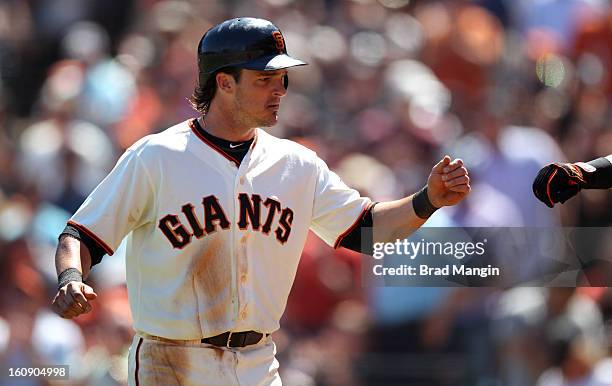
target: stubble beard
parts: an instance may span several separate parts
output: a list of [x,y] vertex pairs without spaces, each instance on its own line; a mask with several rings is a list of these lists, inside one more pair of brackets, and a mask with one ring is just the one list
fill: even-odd
[[271,116],[265,117],[259,117],[252,114],[248,113],[243,102],[242,96],[239,92],[236,96],[235,103],[234,105],[236,114],[235,119],[240,126],[245,127],[251,128],[264,127],[269,127],[274,126],[277,122],[277,113],[272,114]]

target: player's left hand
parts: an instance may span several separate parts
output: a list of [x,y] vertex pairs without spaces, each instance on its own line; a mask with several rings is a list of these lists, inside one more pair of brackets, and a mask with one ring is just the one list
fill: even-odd
[[457,204],[467,196],[471,189],[468,172],[462,160],[458,159],[451,160],[450,156],[445,155],[442,160],[433,167],[428,179],[427,185],[428,185],[427,191],[429,199],[434,206],[440,208],[444,206],[451,206]]

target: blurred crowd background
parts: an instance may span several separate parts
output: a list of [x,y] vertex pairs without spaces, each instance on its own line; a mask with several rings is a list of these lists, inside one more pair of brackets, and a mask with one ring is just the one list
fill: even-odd
[[[378,201],[409,195],[422,187],[432,165],[445,153],[464,158],[472,178],[472,195],[458,207],[439,210],[426,226],[531,227],[609,227],[612,223],[612,197],[608,191],[588,191],[551,211],[531,195],[531,182],[541,165],[556,161],[586,161],[612,153],[612,7],[607,0],[256,0],[252,1],[100,0],[0,0],[0,364],[2,385],[47,385],[43,379],[10,379],[5,368],[69,363],[71,385],[125,385],[127,376],[127,350],[132,333],[125,283],[123,250],[96,266],[89,281],[99,295],[93,312],[73,320],[63,320],[49,310],[57,283],[53,259],[58,236],[67,220],[129,145],[141,137],[197,115],[186,102],[196,82],[196,45],[205,30],[228,17],[249,16],[268,18],[282,29],[290,53],[311,65],[290,71],[290,87],[280,111],[280,123],[268,131],[300,142],[313,149],[354,188]],[[612,293],[605,287],[553,288],[430,288],[374,287],[361,283],[360,256],[347,250],[333,250],[314,237],[309,238],[281,328],[275,335],[284,383],[290,386],[330,385],[589,386],[612,385],[611,335]],[[603,259],[612,256],[612,237],[598,248]]]

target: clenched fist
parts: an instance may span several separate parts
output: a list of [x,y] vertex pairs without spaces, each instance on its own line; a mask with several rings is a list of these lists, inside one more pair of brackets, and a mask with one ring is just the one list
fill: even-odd
[[439,208],[445,206],[451,206],[456,204],[466,197],[471,190],[468,172],[461,159],[451,160],[450,156],[446,155],[443,159],[434,166],[428,180],[428,195],[431,202],[435,207]]
[[584,174],[586,170],[582,170],[592,166],[582,163],[578,164],[568,163],[555,163],[544,166],[538,173],[533,183],[533,191],[535,196],[549,207],[553,208],[555,203],[563,203],[577,194],[580,190],[586,186],[587,182]]
[[97,295],[91,287],[82,282],[72,281],[59,289],[53,301],[52,306],[53,311],[64,318],[70,319],[85,313],[90,312],[92,308],[91,301],[96,299]]

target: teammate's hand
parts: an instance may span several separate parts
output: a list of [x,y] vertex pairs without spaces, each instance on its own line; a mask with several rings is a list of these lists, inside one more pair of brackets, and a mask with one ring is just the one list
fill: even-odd
[[53,311],[63,318],[71,319],[77,316],[92,311],[92,306],[91,301],[96,299],[97,295],[92,288],[84,283],[76,281],[71,281],[63,287],[59,289],[53,301],[52,306]]
[[537,198],[551,208],[558,202],[563,203],[578,193],[586,183],[582,169],[575,164],[567,163],[557,163],[547,165],[539,171],[534,181],[532,186],[534,194]]
[[468,172],[461,159],[451,160],[450,156],[445,155],[444,158],[433,167],[427,182],[428,186],[427,191],[429,199],[434,206],[440,208],[444,206],[451,206],[456,204],[466,197],[471,190]]

